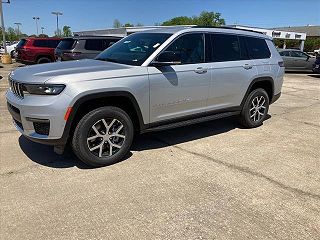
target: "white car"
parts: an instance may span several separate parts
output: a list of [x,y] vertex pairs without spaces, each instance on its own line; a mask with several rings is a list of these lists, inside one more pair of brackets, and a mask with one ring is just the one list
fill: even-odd
[[[15,44],[8,45],[6,46],[7,52],[7,53],[11,55],[12,59],[14,57],[15,49],[18,43],[13,43]],[[0,50],[0,54],[4,54],[5,50],[4,52],[4,48],[1,48]]]

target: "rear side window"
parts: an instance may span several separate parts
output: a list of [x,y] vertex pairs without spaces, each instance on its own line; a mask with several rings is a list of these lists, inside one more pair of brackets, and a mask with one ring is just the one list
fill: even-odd
[[88,50],[103,51],[105,49],[103,45],[103,39],[87,39],[85,45],[85,49]]
[[76,41],[75,39],[64,39],[58,44],[57,48],[64,50],[68,50],[72,49]]
[[250,37],[245,37],[247,45],[248,52],[251,59],[259,59],[270,58],[271,54],[266,42],[266,40],[258,38]]
[[216,62],[231,61],[235,61],[248,59],[248,56],[244,41],[237,36],[238,35],[218,34],[211,34],[211,43],[213,51],[212,56],[212,60],[210,61]]
[[21,39],[17,45],[16,48],[20,48],[24,46],[27,42],[27,40],[25,39]]

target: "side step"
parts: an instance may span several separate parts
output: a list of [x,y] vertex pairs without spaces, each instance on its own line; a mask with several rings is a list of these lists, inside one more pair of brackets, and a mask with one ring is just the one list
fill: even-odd
[[240,113],[240,111],[235,111],[231,112],[227,112],[211,115],[193,119],[183,121],[179,122],[172,123],[149,128],[143,131],[143,133],[159,131],[175,128],[181,127],[185,126],[199,123],[209,121],[218,119],[232,116],[241,114]]

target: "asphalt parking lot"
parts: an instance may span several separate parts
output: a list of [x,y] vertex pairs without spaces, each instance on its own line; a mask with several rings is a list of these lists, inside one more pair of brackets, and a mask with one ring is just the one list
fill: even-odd
[[286,74],[281,98],[269,108],[270,117],[262,127],[254,129],[242,129],[234,118],[224,119],[138,137],[128,158],[120,163],[104,168],[90,169],[74,158],[70,152],[60,156],[53,153],[52,148],[33,143],[21,136],[12,125],[10,115],[6,109],[5,92],[8,86],[6,76],[10,69],[20,64],[15,64],[0,69],[0,75],[5,76],[0,82],[0,143],[1,165],[0,179],[1,195],[0,199],[1,239],[305,239],[319,239],[320,229],[320,75],[294,73]]

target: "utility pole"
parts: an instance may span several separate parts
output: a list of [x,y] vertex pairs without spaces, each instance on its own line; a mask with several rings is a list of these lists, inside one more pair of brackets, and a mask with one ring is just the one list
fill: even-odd
[[[0,0],[0,9],[1,25],[3,40],[4,54],[7,54],[6,42],[5,35],[4,18],[3,15],[2,0]],[[10,3],[10,0],[6,1],[8,2],[3,2],[6,3]]]
[[56,15],[56,34],[59,35],[59,19],[58,21],[59,16],[60,14],[60,16],[64,14],[61,12],[52,12],[53,15]]
[[33,17],[34,21],[35,19],[36,25],[36,29],[37,31],[36,32],[38,37],[38,22],[40,18],[38,17]]
[[17,27],[17,33],[20,40],[20,25],[21,27],[22,23],[17,22],[19,23],[14,23]]
[[42,27],[41,26],[41,31],[43,35],[43,30],[46,28]]

